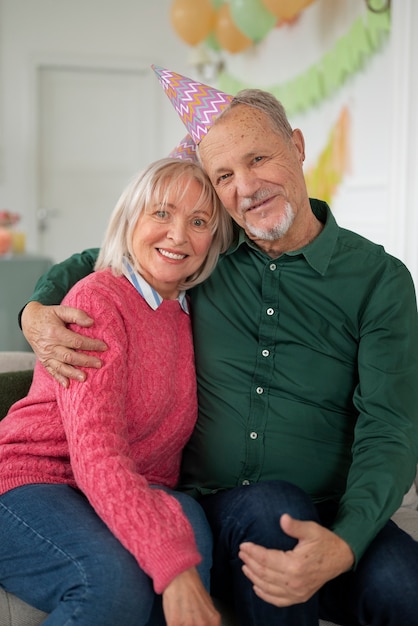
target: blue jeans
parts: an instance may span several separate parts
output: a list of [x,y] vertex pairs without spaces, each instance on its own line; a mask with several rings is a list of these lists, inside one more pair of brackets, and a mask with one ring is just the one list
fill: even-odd
[[[28,603],[50,614],[44,625],[111,626],[139,626],[163,624],[161,597],[155,594],[150,578],[141,570],[136,560],[121,544],[97,515],[83,494],[65,485],[36,484],[19,487],[0,496],[0,584],[8,591],[13,593]],[[206,518],[198,503],[184,494],[166,490],[179,500],[194,529],[197,545],[203,560],[198,570],[208,590],[212,555],[212,537]]]
[[276,607],[258,598],[253,592],[251,583],[241,571],[242,563],[237,555],[240,543],[246,541],[281,550],[291,550],[297,541],[281,531],[279,520],[282,513],[286,512],[298,519],[315,521],[327,526],[331,524],[338,508],[333,502],[314,506],[309,496],[292,484],[282,481],[266,481],[202,497],[200,501],[212,528],[214,539],[214,560],[212,579],[212,594],[226,602],[232,598],[240,626],[318,626],[319,617],[347,626],[369,625],[374,626],[418,626],[418,611],[416,601],[418,586],[418,544],[407,534],[390,521],[372,542],[354,570],[344,574],[329,582],[307,602],[283,608]]

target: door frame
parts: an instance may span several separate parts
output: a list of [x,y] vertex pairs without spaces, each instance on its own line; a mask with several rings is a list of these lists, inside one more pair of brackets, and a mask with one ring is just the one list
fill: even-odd
[[[32,55],[28,67],[28,98],[31,105],[28,112],[28,180],[21,183],[27,185],[28,210],[25,214],[25,221],[27,221],[27,247],[39,254],[40,249],[40,240],[38,228],[37,212],[39,199],[39,166],[40,138],[39,133],[40,103],[39,80],[40,70],[48,68],[70,70],[116,71],[143,74],[152,72],[151,61],[143,57],[118,57],[69,54],[41,53]],[[156,107],[156,118],[161,117],[161,108],[160,87],[156,79],[151,91]],[[162,129],[160,124],[155,124],[155,134],[157,147],[162,144]]]
[[391,153],[389,191],[388,245],[390,252],[404,261],[413,276],[416,290],[418,295],[418,249],[416,240],[418,231],[418,178],[416,174],[418,167],[418,124],[416,114],[418,103],[418,56],[416,49],[414,29],[418,19],[418,8],[416,0],[405,0],[401,3],[392,2],[391,32],[393,55],[392,75],[387,96],[392,98]]

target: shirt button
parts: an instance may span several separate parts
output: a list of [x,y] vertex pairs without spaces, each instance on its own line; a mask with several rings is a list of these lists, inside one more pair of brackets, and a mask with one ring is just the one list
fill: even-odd
[[250,484],[250,481],[246,479],[242,481],[242,485],[246,486]]
[[263,349],[265,350],[262,350],[262,354],[264,357],[268,357],[270,353],[271,352],[267,349]]
[[275,263],[271,263],[270,266],[269,265],[271,271],[272,271],[276,270],[276,266],[277,267]]
[[250,438],[254,440],[257,439],[258,435],[257,433],[253,431],[253,432],[250,433]]
[[274,315],[274,309],[272,308],[268,308],[266,312],[267,314],[267,315],[271,316]]
[[257,387],[256,390],[257,394],[259,394],[259,395],[263,393],[264,391],[265,390],[261,387]]

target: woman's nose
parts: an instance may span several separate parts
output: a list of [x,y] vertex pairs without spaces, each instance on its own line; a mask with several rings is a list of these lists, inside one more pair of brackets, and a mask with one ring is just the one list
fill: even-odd
[[174,219],[171,223],[168,230],[167,235],[172,241],[178,245],[187,242],[187,226],[184,221],[179,219]]

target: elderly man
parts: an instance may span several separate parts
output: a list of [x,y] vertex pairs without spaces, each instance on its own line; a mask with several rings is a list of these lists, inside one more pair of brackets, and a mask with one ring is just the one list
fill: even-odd
[[[415,596],[418,585],[418,545],[390,520],[415,476],[418,442],[418,321],[414,288],[408,269],[380,246],[338,226],[326,203],[309,199],[303,175],[304,139],[300,130],[291,128],[281,104],[269,92],[247,89],[233,98],[225,94],[215,115],[197,123],[185,102],[182,110],[197,147],[198,156],[224,206],[237,224],[235,241],[208,280],[191,291],[200,412],[197,425],[184,453],[181,488],[198,497],[211,525],[215,540],[213,594],[233,598],[240,625],[315,625],[319,616],[344,624],[418,625]],[[61,326],[63,322],[93,323],[80,311],[50,305],[59,303],[68,285],[92,270],[96,251],[88,251],[53,269],[40,283],[21,320],[25,334],[46,367],[63,383],[86,375],[72,366],[100,366],[100,355],[74,351],[102,350],[102,342],[88,343]],[[181,97],[179,85],[188,78],[157,68],[160,79],[173,101]],[[190,80],[187,100],[196,88],[213,89]]]

